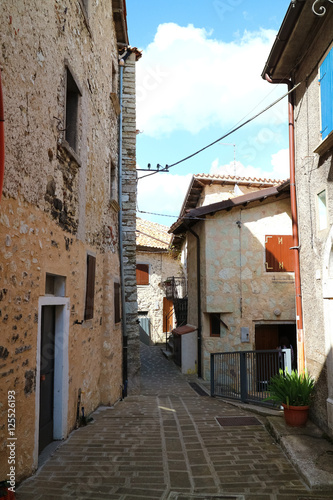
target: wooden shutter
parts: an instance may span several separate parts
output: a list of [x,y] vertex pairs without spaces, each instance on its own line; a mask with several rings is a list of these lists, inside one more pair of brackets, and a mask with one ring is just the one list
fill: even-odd
[[320,82],[321,106],[321,126],[322,130],[320,131],[324,140],[333,129],[333,103],[332,105],[333,97],[333,48],[324,60],[319,70]]
[[120,283],[116,282],[114,284],[114,311],[115,323],[119,323],[121,320],[120,298]]
[[87,255],[87,269],[86,292],[85,311],[84,320],[93,319],[94,305],[94,295],[95,283],[95,279],[96,257],[89,255]]
[[149,265],[147,264],[137,264],[136,267],[136,273],[137,285],[149,285]]
[[265,239],[265,251],[266,255],[265,262],[266,272],[294,272],[294,256],[293,254],[294,250],[289,250],[293,245],[293,237],[290,235],[267,235]]

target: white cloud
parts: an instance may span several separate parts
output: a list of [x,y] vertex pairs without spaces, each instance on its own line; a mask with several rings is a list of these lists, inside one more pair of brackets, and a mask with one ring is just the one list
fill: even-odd
[[[145,212],[152,212],[160,214],[174,215],[174,218],[165,217],[157,222],[170,226],[178,216],[193,174],[189,174],[184,176],[180,175],[174,175],[170,173],[159,173],[138,181],[138,196],[137,201],[139,210]],[[139,213],[139,216],[145,219],[150,214]]]
[[273,168],[273,174],[274,174],[276,178],[286,179],[290,177],[289,154],[289,149],[283,149],[272,155],[272,161],[271,161]]
[[213,162],[209,173],[213,175],[235,175],[239,177],[265,178],[270,179],[279,179],[284,180],[289,178],[289,149],[283,149],[272,155],[271,160],[271,169],[266,170],[250,165],[245,165],[238,161],[222,165],[219,165],[219,160],[215,159]]
[[[228,43],[215,39],[204,29],[196,28],[192,25],[183,28],[173,22],[159,25],[154,41],[144,50],[142,58],[137,65],[137,127],[149,136],[157,136],[177,130],[187,130],[195,134],[209,125],[217,125],[229,129],[238,122],[255,114],[285,91],[284,87],[270,85],[262,80],[261,73],[276,34],[273,30],[261,30],[257,32],[246,32],[236,40]],[[268,112],[256,120],[278,124],[286,117],[285,112],[280,112],[275,107],[273,113]],[[263,103],[263,97],[271,94]]]

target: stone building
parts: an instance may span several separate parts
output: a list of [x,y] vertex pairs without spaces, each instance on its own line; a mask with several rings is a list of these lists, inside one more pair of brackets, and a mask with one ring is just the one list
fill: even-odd
[[163,284],[169,277],[182,277],[183,273],[181,264],[177,254],[170,250],[170,244],[171,236],[168,232],[169,228],[156,223],[137,218],[136,238],[137,252],[137,262],[136,266],[137,272],[138,300],[138,311],[140,323],[148,338],[151,343],[161,343],[166,341],[166,333],[171,331],[174,326],[175,317],[173,309],[173,302],[166,297],[166,291]]
[[[290,240],[292,232],[290,209],[289,181],[276,186],[277,181],[202,175],[198,184],[195,175],[183,207],[183,214],[170,229],[174,236],[173,244],[186,252],[188,291],[188,323],[196,328],[198,338],[197,347],[198,374],[206,380],[210,380],[210,353],[272,349],[276,349],[285,337],[296,350],[295,311],[295,292],[293,264],[290,260]],[[198,204],[197,208],[186,210],[186,206]],[[210,204],[211,197],[223,199]],[[242,188],[247,194],[239,194]]]
[[[61,440],[100,404],[111,405],[121,398],[125,381],[138,373],[138,329],[136,320],[135,253],[135,62],[141,55],[137,50],[128,48],[125,1],[106,2],[79,0],[74,2],[31,0],[9,0],[0,4],[1,50],[0,59],[5,121],[5,174],[0,210],[0,332],[1,449],[0,480],[8,478],[8,444],[15,443],[15,479],[19,481],[37,469],[39,453],[54,440]],[[15,406],[15,426],[6,426],[9,394],[11,407]],[[119,255],[119,240],[123,242],[121,249],[126,264],[122,271]],[[129,286],[126,290],[121,286],[123,274]],[[123,352],[128,354],[128,367],[123,362]]]
[[305,365],[309,372],[316,380],[316,394],[311,416],[328,434],[333,435],[333,276],[332,272],[333,250],[333,198],[332,173],[333,157],[332,153],[333,135],[333,4],[317,0],[296,0],[289,8],[263,70],[262,77],[273,83],[287,84],[289,89],[298,86],[289,96],[290,152],[291,180],[293,175],[296,180],[297,217],[295,217],[295,228],[299,230],[299,240],[296,244],[299,252],[300,271],[299,308],[297,312],[299,341],[303,344]]

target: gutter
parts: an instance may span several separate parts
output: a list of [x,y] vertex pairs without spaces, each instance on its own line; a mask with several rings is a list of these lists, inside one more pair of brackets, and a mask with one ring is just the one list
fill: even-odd
[[1,73],[1,69],[0,72],[0,201],[1,201],[3,186],[4,178],[5,156],[5,145],[4,124],[4,119],[3,96],[2,90]]
[[[293,93],[288,94],[288,110],[289,132],[289,151],[290,173],[290,189],[291,207],[292,223],[293,245],[291,249],[295,251],[294,255],[295,259],[295,282],[296,304],[296,313],[297,335],[298,370],[301,374],[305,369],[305,357],[304,342],[303,319],[301,283],[300,279],[299,238],[297,212],[296,183],[295,182],[295,133],[294,110],[294,102]],[[288,90],[293,89],[293,82],[288,79],[273,80],[266,73],[265,78],[267,82],[274,84],[284,84],[288,85]]]
[[[283,21],[271,50],[268,60],[266,62],[261,76],[264,80],[266,78],[266,74],[273,74],[276,66],[279,61],[281,56],[284,51],[286,46],[293,31],[303,8],[305,6],[306,0],[292,0]],[[274,83],[280,83],[279,81]]]

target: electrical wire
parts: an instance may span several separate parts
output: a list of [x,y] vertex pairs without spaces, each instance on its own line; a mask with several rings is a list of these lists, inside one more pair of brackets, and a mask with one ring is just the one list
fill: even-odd
[[184,158],[170,165],[168,165],[163,169],[151,173],[138,178],[138,181],[146,177],[148,177],[157,173],[168,171],[171,168],[193,157],[212,146],[229,136],[246,125],[277,104],[283,99],[295,90],[302,82],[299,82],[290,90],[282,96],[268,106],[264,109],[238,126],[234,128],[224,135],[216,140]]
[[[178,220],[180,217],[179,215],[162,214],[151,212],[144,211],[137,209],[136,211],[139,213],[153,215],[158,216],[169,217],[174,218]],[[191,217],[185,215],[181,217],[184,220],[196,220],[207,221],[210,220],[205,217],[195,217],[191,216]]]

